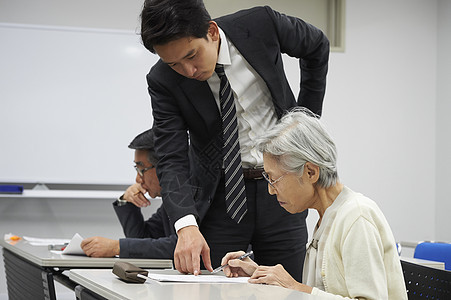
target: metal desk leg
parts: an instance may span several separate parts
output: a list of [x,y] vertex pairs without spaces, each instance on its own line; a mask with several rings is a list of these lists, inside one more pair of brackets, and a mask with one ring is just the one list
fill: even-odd
[[79,286],[76,286],[74,290],[75,290],[76,298],[78,300],[107,300],[107,299],[101,296],[82,286],[78,285]]

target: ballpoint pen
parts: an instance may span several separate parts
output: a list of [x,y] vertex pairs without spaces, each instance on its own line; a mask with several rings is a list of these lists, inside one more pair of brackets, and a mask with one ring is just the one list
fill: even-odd
[[[250,251],[246,253],[237,258],[237,259],[242,260],[247,257],[251,256],[253,253],[253,251]],[[224,268],[228,266],[228,264],[224,264],[226,265],[223,265],[213,270],[211,273],[216,273],[223,270]]]
[[48,245],[48,250],[53,250],[62,251],[67,247],[68,243],[63,243],[65,244],[52,244]]

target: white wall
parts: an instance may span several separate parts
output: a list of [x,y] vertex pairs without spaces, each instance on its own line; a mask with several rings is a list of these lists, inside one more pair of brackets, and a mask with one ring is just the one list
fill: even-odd
[[[337,143],[339,151],[339,171],[342,181],[351,188],[372,198],[380,205],[392,227],[397,240],[412,241],[431,239],[451,240],[449,233],[451,219],[447,215],[451,209],[447,189],[450,179],[449,170],[451,166],[449,132],[451,122],[449,117],[451,92],[449,83],[451,43],[450,38],[451,3],[445,0],[404,0],[392,1],[348,0],[346,4],[346,49],[344,53],[331,53],[328,82],[323,118]],[[68,202],[55,203],[6,202],[0,200],[0,221],[11,213],[25,218],[23,210],[29,211],[27,206],[35,207],[32,232],[39,232],[38,227],[49,230],[48,234],[61,234],[68,235],[80,229],[74,217],[69,228],[59,223],[51,227],[46,218],[53,214],[52,220],[63,223],[52,211],[51,206],[68,216],[75,206]],[[87,226],[82,228],[84,235],[102,234],[113,237],[118,235],[118,228],[109,202],[102,201],[91,204],[84,203],[86,210],[109,214],[102,223],[93,221],[90,213],[85,217],[93,222],[91,227]],[[2,232],[28,232],[30,224],[6,218],[14,223],[0,223]],[[286,65],[294,84],[299,75],[295,65]],[[0,295],[6,291],[3,274],[0,274]],[[8,1],[0,0],[0,10]],[[103,118],[112,117],[106,113]]]
[[130,30],[135,31],[139,26],[139,16],[144,0],[79,0],[75,1],[67,0],[18,0],[14,1],[8,0],[0,0],[0,22],[6,22],[30,24],[79,27]]
[[437,6],[435,1],[414,0],[410,1],[390,1],[348,0],[346,14],[346,53],[331,53],[330,68],[324,112],[324,118],[337,142],[339,154],[339,171],[342,181],[353,189],[369,196],[379,204],[391,225],[397,240],[412,241],[435,239],[436,184],[436,172],[435,159],[436,139],[444,139],[443,135],[436,137],[437,34]]
[[449,191],[449,185],[451,181],[451,140],[450,136],[451,126],[451,120],[450,116],[451,108],[451,36],[450,32],[451,26],[451,1],[445,0],[438,0],[438,42],[437,57],[437,108],[436,112],[437,118],[437,132],[436,136],[437,142],[436,171],[436,236],[436,240],[451,241],[450,225],[451,199]]

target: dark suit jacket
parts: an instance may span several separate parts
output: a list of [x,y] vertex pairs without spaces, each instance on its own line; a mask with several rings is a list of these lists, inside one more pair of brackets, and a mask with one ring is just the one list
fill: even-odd
[[117,206],[116,202],[112,204],[122,226],[126,239],[120,239],[120,257],[141,258],[173,259],[173,255],[177,241],[177,237],[173,228],[170,223],[167,214],[161,206],[148,220],[144,221],[141,209],[130,203],[122,206]]
[[[200,222],[208,209],[217,187],[221,175],[222,159],[221,153],[222,143],[222,128],[220,114],[208,83],[186,78],[178,74],[160,60],[152,68],[147,76],[153,111],[156,152],[159,157],[158,171],[165,207],[172,223],[188,214],[194,214]],[[325,90],[329,51],[329,42],[321,31],[299,19],[280,14],[268,7],[257,7],[219,18],[215,20],[230,40],[263,79],[270,90],[276,113],[279,118],[289,109],[298,105],[306,107],[320,115]],[[298,58],[301,72],[301,90],[296,101],[285,75],[282,59],[282,53]],[[195,163],[189,163],[188,156],[189,144],[191,148],[191,158]]]

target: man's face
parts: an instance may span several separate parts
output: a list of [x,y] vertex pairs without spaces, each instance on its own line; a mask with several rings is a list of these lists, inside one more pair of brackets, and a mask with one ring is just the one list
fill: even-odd
[[135,161],[134,159],[135,164],[138,169],[143,170],[150,167],[154,167],[143,172],[143,176],[137,174],[136,178],[136,182],[140,184],[148,192],[149,196],[153,198],[161,196],[161,189],[158,178],[156,174],[156,168],[149,162],[148,157],[148,150],[135,150]]
[[213,73],[217,62],[220,38],[219,37],[219,30],[217,24],[213,21],[211,21],[207,36],[207,39],[203,38],[187,37],[178,39],[167,43],[168,44],[154,46],[154,49],[161,59],[165,63],[178,73],[188,78],[203,81],[209,79]]

